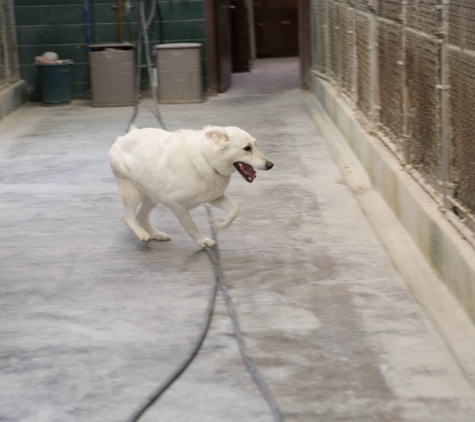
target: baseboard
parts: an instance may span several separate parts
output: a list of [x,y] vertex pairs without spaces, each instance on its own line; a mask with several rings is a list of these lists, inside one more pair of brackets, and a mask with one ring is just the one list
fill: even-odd
[[362,127],[348,103],[338,94],[333,85],[314,74],[312,78],[312,94],[308,94],[307,107],[333,154],[349,187],[355,194],[363,210],[378,234],[397,268],[443,337],[470,381],[475,385],[475,250],[446,219],[435,202],[405,169],[385,144]]
[[11,85],[0,91],[0,120],[4,119],[7,116],[24,104],[26,100],[26,82],[22,80]]

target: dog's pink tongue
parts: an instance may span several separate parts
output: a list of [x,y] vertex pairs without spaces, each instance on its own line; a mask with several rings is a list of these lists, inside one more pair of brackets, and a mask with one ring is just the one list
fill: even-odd
[[245,175],[249,176],[253,178],[257,177],[256,176],[256,172],[253,167],[245,163],[242,163],[242,169]]

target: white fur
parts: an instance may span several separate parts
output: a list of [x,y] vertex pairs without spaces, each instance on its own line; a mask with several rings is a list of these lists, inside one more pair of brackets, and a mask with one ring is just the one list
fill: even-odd
[[[142,241],[159,240],[169,240],[170,236],[152,227],[149,221],[149,212],[160,202],[168,206],[175,214],[190,236],[202,247],[213,246],[216,242],[200,233],[188,211],[206,202],[227,212],[224,219],[214,224],[217,230],[226,229],[240,213],[236,203],[224,194],[229,183],[231,174],[236,170],[232,163],[242,162],[252,165],[255,169],[268,170],[273,164],[257,150],[254,139],[246,132],[236,127],[219,127],[209,126],[201,130],[182,130],[173,133],[159,129],[134,129],[124,136],[118,138],[110,150],[109,156],[113,172],[118,182],[125,208],[124,221]],[[253,148],[250,152],[243,149],[250,144]],[[136,210],[141,203],[140,211],[136,214]]]

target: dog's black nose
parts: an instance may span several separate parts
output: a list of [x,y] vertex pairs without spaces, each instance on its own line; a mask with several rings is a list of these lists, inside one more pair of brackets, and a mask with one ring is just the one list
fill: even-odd
[[268,170],[272,168],[274,165],[272,162],[268,161],[267,161],[266,165],[266,169]]

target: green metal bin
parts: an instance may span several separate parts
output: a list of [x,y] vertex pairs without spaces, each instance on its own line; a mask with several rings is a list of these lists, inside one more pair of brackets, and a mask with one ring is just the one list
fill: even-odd
[[71,71],[73,62],[70,60],[63,60],[61,61],[48,64],[40,63],[36,63],[41,99],[44,105],[52,105],[50,106],[69,104],[72,98],[72,84]]

